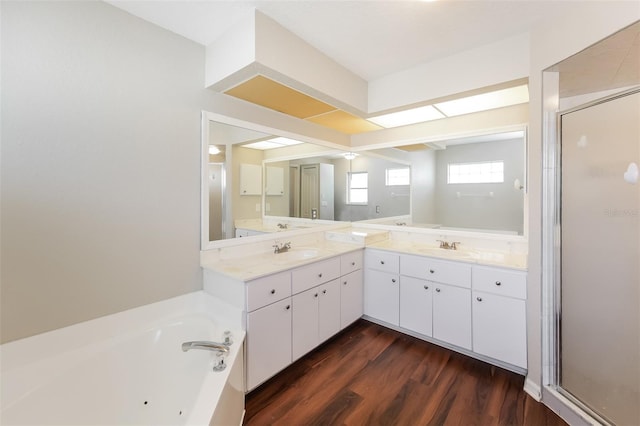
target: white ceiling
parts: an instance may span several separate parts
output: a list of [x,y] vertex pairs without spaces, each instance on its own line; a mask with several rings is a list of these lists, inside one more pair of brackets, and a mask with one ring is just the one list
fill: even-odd
[[345,67],[368,81],[443,57],[525,32],[542,19],[567,12],[573,2],[567,1],[522,0],[500,1],[477,0],[403,1],[399,0],[339,1],[323,0],[301,1],[139,0],[107,0],[107,2],[137,16],[206,46],[217,39],[222,33],[256,8]]

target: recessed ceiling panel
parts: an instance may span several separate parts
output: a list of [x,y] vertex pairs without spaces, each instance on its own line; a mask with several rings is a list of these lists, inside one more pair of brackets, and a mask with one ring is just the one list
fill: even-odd
[[336,110],[331,112],[313,117],[307,119],[310,121],[333,129],[348,134],[354,134],[378,130],[383,128],[366,120],[341,110]]
[[226,94],[284,113],[299,118],[306,118],[329,112],[335,110],[336,108],[300,92],[260,75],[258,75],[247,81],[226,91]]

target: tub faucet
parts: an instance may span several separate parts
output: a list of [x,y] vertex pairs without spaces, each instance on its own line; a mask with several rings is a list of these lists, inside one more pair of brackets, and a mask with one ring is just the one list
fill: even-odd
[[182,351],[186,352],[192,349],[197,349],[215,351],[227,354],[229,351],[229,346],[225,344],[208,341],[193,341],[189,342],[182,343]]

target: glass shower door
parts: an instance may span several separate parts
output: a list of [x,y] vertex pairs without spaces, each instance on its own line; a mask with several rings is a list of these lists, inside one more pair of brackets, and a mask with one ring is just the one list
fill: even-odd
[[620,425],[640,425],[640,228],[639,223],[640,185],[637,181],[637,167],[640,163],[640,93],[636,92],[563,114],[561,121],[561,267],[559,375],[558,379],[561,390],[607,421]]

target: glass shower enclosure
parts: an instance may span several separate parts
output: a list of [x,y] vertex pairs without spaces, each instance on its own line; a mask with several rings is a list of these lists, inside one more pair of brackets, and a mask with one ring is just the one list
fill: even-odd
[[558,311],[557,380],[558,390],[604,422],[620,425],[640,425],[640,184],[637,179],[640,162],[640,91],[636,90],[575,108],[560,114],[560,282],[557,306]]

